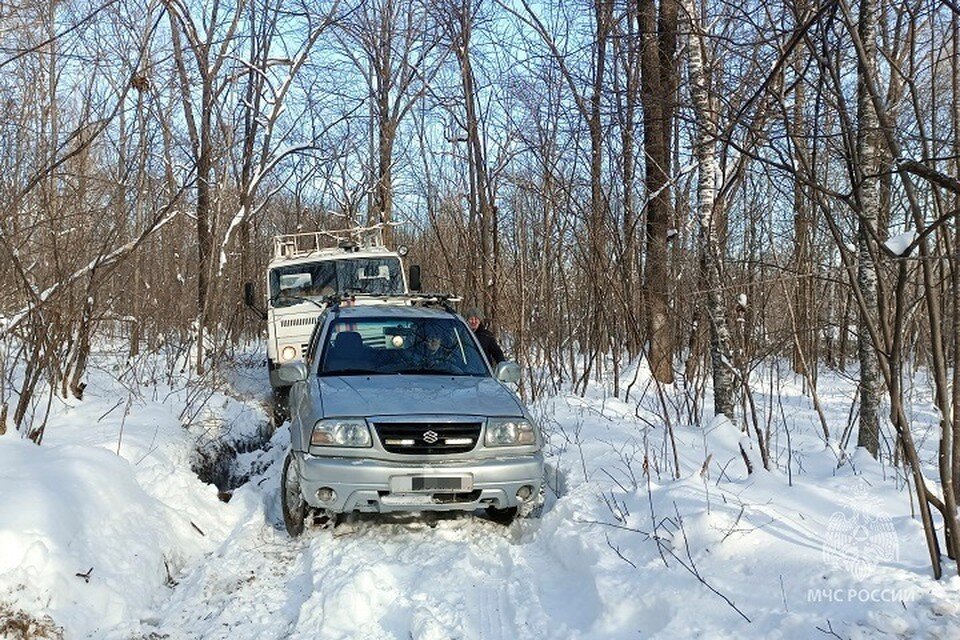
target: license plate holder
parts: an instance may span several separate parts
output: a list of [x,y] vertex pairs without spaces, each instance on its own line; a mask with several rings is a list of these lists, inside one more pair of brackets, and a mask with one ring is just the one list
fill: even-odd
[[472,474],[439,474],[437,475],[415,475],[393,476],[390,481],[391,493],[430,492],[472,492],[473,484]]

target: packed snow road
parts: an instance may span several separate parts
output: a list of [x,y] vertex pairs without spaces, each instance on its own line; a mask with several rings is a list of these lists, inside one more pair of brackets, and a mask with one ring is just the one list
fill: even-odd
[[375,518],[330,529],[312,529],[299,540],[289,540],[275,514],[271,522],[247,522],[204,564],[185,576],[162,611],[157,631],[170,637],[238,638],[412,638],[423,639],[466,638],[512,639],[521,637],[570,638],[591,627],[599,611],[596,588],[587,571],[567,568],[550,551],[533,544],[532,532],[508,531],[497,524],[469,517],[441,520],[433,527],[412,521],[398,522]]

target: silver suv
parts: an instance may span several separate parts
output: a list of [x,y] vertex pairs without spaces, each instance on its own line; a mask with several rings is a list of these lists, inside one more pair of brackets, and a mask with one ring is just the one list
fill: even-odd
[[520,368],[513,362],[500,363],[493,372],[465,320],[449,310],[399,305],[332,306],[319,317],[303,361],[282,366],[278,374],[292,384],[289,400],[291,447],[284,463],[281,496],[285,526],[292,537],[300,534],[313,509],[329,516],[353,512],[470,511],[486,508],[493,519],[508,523],[517,515],[537,515],[542,499],[543,469],[542,434],[517,395],[504,384],[519,380]]

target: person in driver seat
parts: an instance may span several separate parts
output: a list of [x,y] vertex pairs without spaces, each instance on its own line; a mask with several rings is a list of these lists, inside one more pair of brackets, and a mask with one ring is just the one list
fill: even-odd
[[428,327],[425,333],[424,338],[420,345],[419,354],[424,368],[437,369],[445,369],[449,367],[452,348],[448,337],[438,327]]

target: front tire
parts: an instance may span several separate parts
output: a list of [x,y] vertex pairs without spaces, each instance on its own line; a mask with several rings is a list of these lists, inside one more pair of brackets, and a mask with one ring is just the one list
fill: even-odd
[[281,483],[281,504],[285,528],[291,537],[295,538],[303,534],[308,508],[307,503],[303,498],[300,485],[299,476],[293,464],[293,453],[289,452],[286,457],[284,462]]
[[271,418],[274,429],[279,428],[286,421],[290,419],[288,404],[290,387],[279,387],[273,389],[273,394],[271,412]]
[[504,526],[510,526],[516,518],[518,514],[518,507],[511,507],[503,509],[494,507],[487,507],[487,515],[490,520]]

